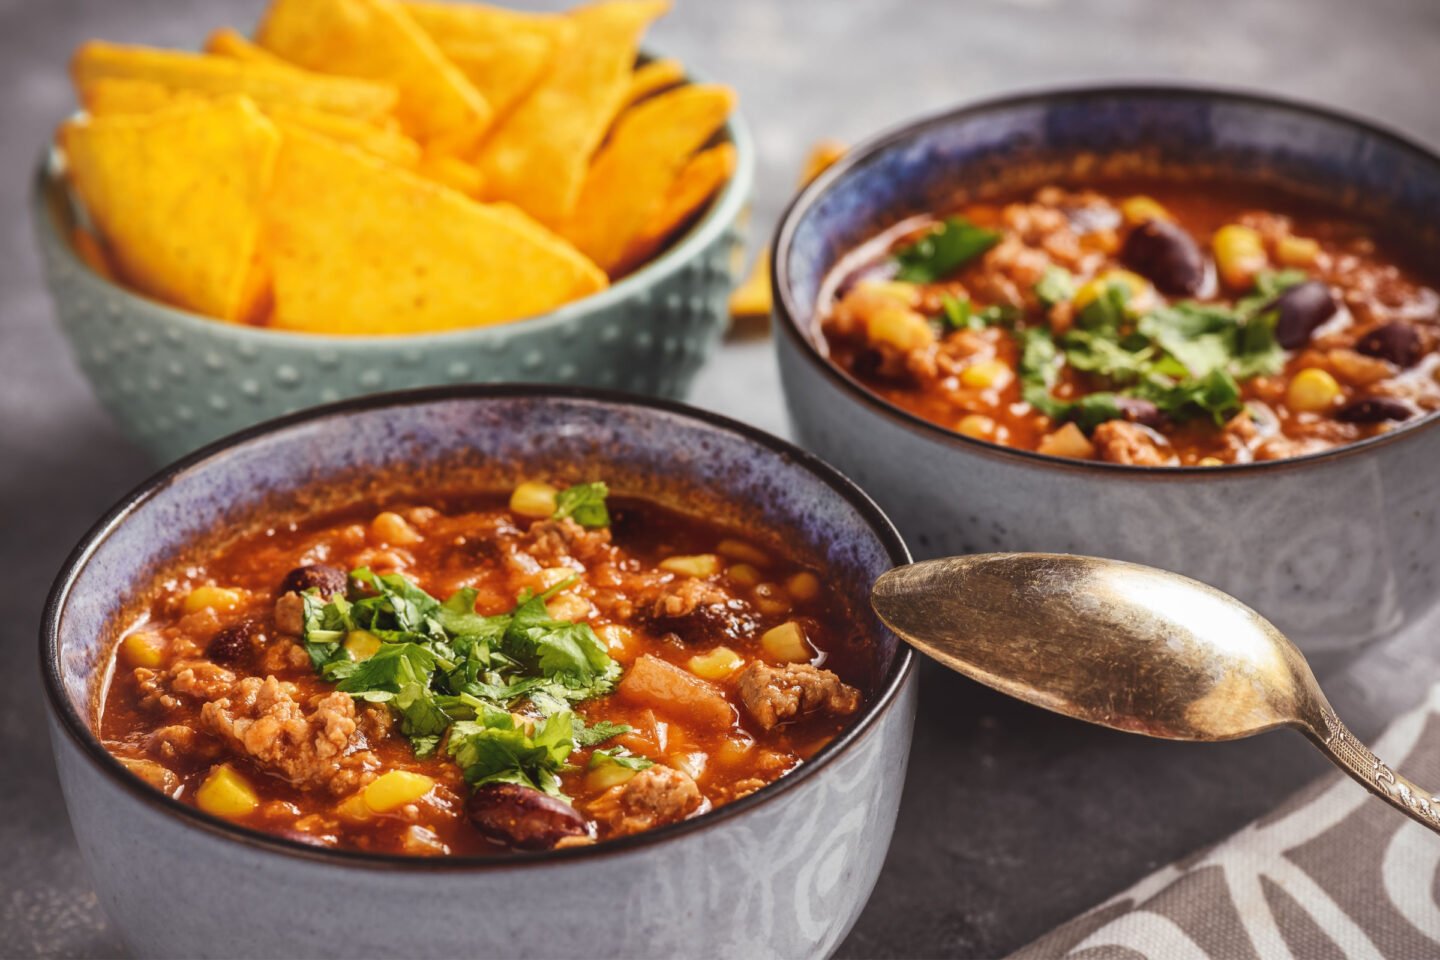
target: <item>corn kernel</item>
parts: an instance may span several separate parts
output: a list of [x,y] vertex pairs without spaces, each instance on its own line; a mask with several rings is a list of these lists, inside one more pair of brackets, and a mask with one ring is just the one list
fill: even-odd
[[775,616],[786,614],[791,608],[791,602],[789,598],[778,585],[771,583],[762,583],[754,588],[753,597],[756,607],[764,614]]
[[907,307],[916,307],[920,301],[920,294],[919,287],[915,284],[902,281],[890,281],[868,280],[858,284],[856,288],[866,296],[887,298]]
[[963,386],[973,389],[988,389],[992,387],[1003,387],[1011,377],[1011,368],[998,358],[972,363],[960,372],[960,379]]
[[585,783],[587,790],[598,792],[626,783],[635,776],[638,771],[617,763],[601,760],[603,761],[586,772]]
[[253,788],[245,778],[227,762],[214,767],[196,792],[196,802],[200,809],[215,816],[230,818],[243,817],[253,812],[259,805],[259,800]]
[[391,770],[370,783],[363,789],[362,794],[366,806],[375,813],[386,813],[418,801],[431,791],[434,785],[433,779],[425,775],[403,770]]
[[1286,235],[1277,240],[1275,252],[1277,258],[1284,266],[1295,267],[1308,267],[1314,264],[1320,252],[1320,244],[1316,239]]
[[744,659],[731,648],[721,645],[703,654],[697,654],[689,658],[686,665],[691,672],[705,679],[715,681],[722,680],[732,674],[744,664]]
[[575,594],[566,592],[552,598],[545,604],[548,615],[555,620],[576,622],[588,619],[592,611],[590,603],[583,598]]
[[884,305],[869,315],[866,322],[867,337],[873,345],[890,347],[904,353],[925,348],[935,342],[936,334],[925,317],[906,307],[895,305]]
[[990,439],[994,434],[997,425],[992,418],[979,414],[969,414],[961,418],[956,428],[961,434],[978,439]]
[[699,554],[687,556],[674,556],[664,559],[658,564],[659,568],[671,572],[688,576],[700,578],[712,576],[720,571],[720,558],[715,554]]
[[370,659],[380,650],[382,643],[381,639],[369,631],[361,630],[352,630],[347,633],[343,646],[347,654],[352,661],[362,661]]
[[814,573],[807,571],[801,571],[788,578],[785,584],[787,590],[794,599],[801,602],[813,601],[819,596],[821,588],[820,580]]
[[1133,225],[1148,220],[1157,220],[1168,221],[1174,218],[1164,206],[1154,199],[1145,195],[1137,195],[1128,198],[1121,202],[1120,209],[1123,217],[1126,222]]
[[809,662],[814,655],[809,645],[802,627],[794,621],[788,621],[766,631],[761,638],[761,644],[766,653],[778,660],[796,663]]
[[121,647],[125,660],[133,666],[155,669],[162,665],[166,648],[166,641],[159,635],[146,632],[137,632],[128,635],[121,641]]
[[1196,462],[1196,466],[1207,467],[1211,467],[1224,465],[1225,461],[1217,457],[1211,456],[1207,456],[1200,459]]
[[732,766],[742,761],[749,756],[755,745],[753,740],[744,737],[738,738],[732,737],[726,739],[715,752],[714,757],[717,762],[726,766]]
[[1247,289],[1253,285],[1256,275],[1267,266],[1268,260],[1260,233],[1251,228],[1236,224],[1229,224],[1219,229],[1211,240],[1218,273],[1226,285],[1237,290]]
[[1123,285],[1128,291],[1127,311],[1134,313],[1145,309],[1153,299],[1153,291],[1149,282],[1139,275],[1127,270],[1114,269],[1104,271],[1079,287],[1072,302],[1076,311],[1082,310],[1097,299],[1113,284]]
[[560,584],[577,577],[577,571],[570,567],[557,567],[543,568],[538,572],[537,577],[543,590],[547,590]]
[[380,542],[392,546],[408,546],[421,542],[424,538],[400,514],[390,511],[383,511],[375,516],[371,523],[371,530],[379,538]]
[[240,590],[224,588],[211,585],[204,585],[192,589],[183,602],[183,613],[191,614],[207,608],[220,612],[231,611],[240,605],[244,596]]
[[762,582],[763,576],[760,570],[750,564],[738,563],[727,568],[727,576],[734,582],[742,586],[753,587]]
[[373,815],[365,801],[362,792],[358,792],[348,797],[336,806],[336,813],[344,819],[356,822],[362,822],[370,819]]
[[1042,437],[1036,449],[1041,454],[1079,459],[1091,459],[1095,454],[1095,447],[1075,423],[1067,423],[1058,429]]
[[545,482],[523,482],[516,487],[511,496],[509,506],[511,511],[522,516],[540,519],[548,518],[554,514],[557,507],[556,498],[558,494],[558,489]]
[[1318,368],[1307,368],[1298,372],[1293,378],[1287,388],[1286,401],[1291,410],[1305,412],[1322,412],[1330,409],[1342,398],[1341,386],[1329,372]]
[[716,552],[729,559],[759,567],[769,566],[770,558],[768,554],[756,547],[744,541],[726,538],[720,541],[716,547]]
[[626,627],[616,624],[605,624],[596,631],[598,636],[606,646],[608,652],[615,656],[623,656],[627,654],[627,648],[633,637],[633,632]]

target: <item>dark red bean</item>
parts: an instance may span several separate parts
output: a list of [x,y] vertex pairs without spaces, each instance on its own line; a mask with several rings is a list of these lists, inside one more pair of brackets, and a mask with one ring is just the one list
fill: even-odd
[[295,568],[288,573],[280,584],[279,593],[302,592],[312,588],[318,589],[320,595],[326,598],[347,592],[348,574],[341,568],[324,564],[313,564]]
[[1287,349],[1297,349],[1308,343],[1314,331],[1337,312],[1338,305],[1328,285],[1318,281],[1306,281],[1289,289],[1274,301],[1273,306],[1278,312],[1275,336],[1280,345]]
[[1392,322],[1372,330],[1365,334],[1356,344],[1355,349],[1362,354],[1386,360],[1402,368],[1413,366],[1420,358],[1421,347],[1419,334],[1412,325],[1401,322]]
[[1336,419],[1346,422],[1361,424],[1370,424],[1388,421],[1402,421],[1410,418],[1414,411],[1404,402],[1389,397],[1368,397],[1352,401],[1339,409],[1335,414]]
[[1151,219],[1142,221],[1129,232],[1121,251],[1121,260],[1133,270],[1149,279],[1163,293],[1178,295],[1193,295],[1199,291],[1205,281],[1205,262],[1199,247],[1184,229],[1168,221]]
[[247,658],[254,648],[257,641],[263,642],[263,629],[257,620],[245,618],[223,628],[214,635],[206,649],[206,656],[216,663],[224,665],[234,665]]
[[480,787],[473,791],[467,803],[467,814],[473,826],[487,838],[514,848],[526,850],[551,849],[564,837],[588,836],[588,821],[568,804],[532,788],[512,783],[492,783]]
[[1156,428],[1163,426],[1166,417],[1153,402],[1135,397],[1120,396],[1116,398],[1116,403],[1125,419],[1147,427]]

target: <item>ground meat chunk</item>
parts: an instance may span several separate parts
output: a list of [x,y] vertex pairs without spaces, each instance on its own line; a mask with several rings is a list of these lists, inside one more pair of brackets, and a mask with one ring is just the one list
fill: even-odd
[[1175,459],[1163,437],[1142,425],[1123,420],[1109,420],[1097,426],[1091,437],[1101,459],[1109,462],[1145,466],[1160,466],[1174,463]]
[[303,788],[324,788],[338,796],[374,778],[370,769],[377,763],[371,753],[359,749],[364,743],[357,722],[353,698],[337,691],[318,699],[308,714],[283,683],[272,677],[248,677],[236,684],[233,694],[205,704],[201,710],[201,721],[207,730],[223,739],[229,746],[274,773]]
[[279,633],[291,636],[300,636],[304,631],[304,599],[299,593],[287,592],[278,597],[275,604],[274,623]]
[[181,705],[184,699],[210,700],[227,695],[235,681],[235,675],[229,670],[205,660],[182,660],[167,669],[158,671],[146,668],[136,668],[133,675],[142,694],[142,705],[153,708],[173,709]]
[[610,532],[608,528],[588,529],[567,516],[559,520],[543,520],[532,524],[523,539],[523,549],[543,566],[561,566],[565,560],[572,558],[587,562],[602,558],[610,548]]
[[183,724],[170,724],[162,727],[153,732],[148,739],[147,747],[150,752],[164,760],[172,760],[182,756],[193,755],[199,742],[203,736],[190,726]]
[[780,668],[758,661],[753,661],[738,676],[738,686],[741,698],[747,710],[763,729],[770,730],[785,721],[812,710],[823,710],[837,716],[852,714],[859,705],[860,695],[856,689],[844,683],[832,672],[806,664],[787,664]]
[[751,635],[757,629],[754,614],[747,603],[733,596],[721,586],[706,580],[689,577],[679,577],[670,580],[654,583],[642,590],[640,596],[640,618],[660,631],[674,634],[685,642],[700,642],[714,639],[719,634],[736,639]]
[[702,798],[699,788],[690,776],[673,768],[658,764],[639,772],[623,785],[613,788],[590,805],[589,812],[597,819],[607,824],[614,835],[628,835],[682,819],[699,808]]

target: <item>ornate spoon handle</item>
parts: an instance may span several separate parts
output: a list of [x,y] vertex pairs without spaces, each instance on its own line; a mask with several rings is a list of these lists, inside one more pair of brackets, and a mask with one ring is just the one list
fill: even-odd
[[1321,709],[1326,730],[1305,729],[1306,733],[1319,749],[1353,778],[1375,794],[1433,831],[1440,833],[1440,799],[1395,772],[1377,757],[1347,729],[1327,704]]

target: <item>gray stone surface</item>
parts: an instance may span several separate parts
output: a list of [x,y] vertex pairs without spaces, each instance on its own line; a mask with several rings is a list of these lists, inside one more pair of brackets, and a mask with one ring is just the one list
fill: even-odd
[[[1171,78],[1248,86],[1333,104],[1439,143],[1440,5],[1433,0],[1149,0],[678,0],[676,11],[653,32],[653,45],[737,86],[760,147],[757,236],[769,230],[787,197],[805,146],[818,137],[860,138],[909,116],[994,92],[1081,80]],[[894,846],[874,898],[840,953],[846,956],[994,956],[1005,953],[1156,867],[1231,832],[1325,768],[1295,735],[1280,733],[1249,742],[1201,747],[1155,742],[1065,722],[927,669],[909,783]],[[72,100],[64,67],[73,45],[90,37],[193,47],[213,25],[252,23],[260,0],[0,0],[0,428],[0,884],[0,955],[103,956],[120,951],[88,887],[52,772],[34,658],[36,626],[45,589],[69,548],[106,506],[149,473],[150,466],[117,435],[64,351],[40,281],[24,201],[30,163]],[[1433,622],[1370,651],[1326,684],[1337,707],[1362,736],[1370,736],[1440,674]],[[768,341],[735,339],[702,377],[694,401],[781,433],[784,418]]]

